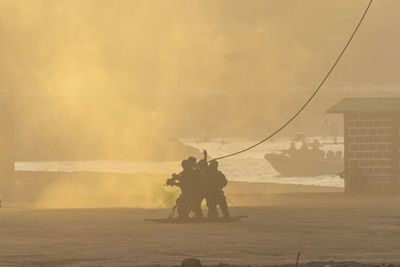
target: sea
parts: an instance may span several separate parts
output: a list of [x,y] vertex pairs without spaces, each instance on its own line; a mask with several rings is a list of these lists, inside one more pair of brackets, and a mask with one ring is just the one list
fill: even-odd
[[[244,153],[228,158],[219,161],[219,167],[229,180],[234,181],[257,182],[268,183],[310,185],[336,187],[344,187],[344,181],[340,177],[329,175],[313,177],[283,177],[273,168],[269,162],[264,159],[265,153],[277,153],[281,150],[289,148],[291,141],[289,138],[281,138],[266,142]],[[100,172],[123,173],[177,173],[181,171],[180,161],[154,162],[120,161],[105,161],[98,160],[94,161],[58,161],[36,162],[15,162],[15,169],[18,171],[38,171],[51,172],[55,171],[66,172]],[[246,139],[242,138],[216,138],[207,142],[197,142],[192,138],[181,138],[181,141],[186,144],[201,149],[206,149],[211,157],[215,158],[238,151],[255,144],[257,140]],[[333,138],[313,137],[309,141],[316,139],[323,144],[321,148],[325,151],[343,151],[342,138],[336,139],[339,144],[333,144]]]

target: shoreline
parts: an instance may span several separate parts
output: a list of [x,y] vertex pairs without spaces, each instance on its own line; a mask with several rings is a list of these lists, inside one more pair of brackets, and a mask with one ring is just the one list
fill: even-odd
[[[161,203],[167,196],[171,192],[177,189],[163,187],[165,179],[169,175],[161,174],[151,174],[147,173],[137,174],[106,173],[92,172],[41,172],[19,171],[14,173],[14,177],[1,186],[0,197],[3,197],[3,206],[20,206],[31,207],[41,199],[45,193],[47,200],[56,199],[60,201],[64,198],[68,198],[76,193],[76,190],[81,191],[77,201],[81,200],[82,204],[81,206],[71,203],[72,207],[99,207],[138,207],[133,201],[139,198],[145,199],[148,203],[139,207],[149,208],[158,206],[154,203]],[[343,188],[307,185],[283,184],[256,182],[247,182],[229,181],[228,185],[224,190],[227,196],[231,196],[235,199],[241,199],[244,203],[251,204],[257,204],[254,199],[265,199],[266,195],[285,193],[338,193],[343,192]],[[126,201],[120,201],[119,194],[126,198]],[[69,203],[64,201],[63,207],[67,207]],[[151,192],[143,196],[145,190]],[[149,199],[157,199],[150,203]],[[251,202],[245,199],[253,199]],[[131,199],[132,204],[128,201]]]

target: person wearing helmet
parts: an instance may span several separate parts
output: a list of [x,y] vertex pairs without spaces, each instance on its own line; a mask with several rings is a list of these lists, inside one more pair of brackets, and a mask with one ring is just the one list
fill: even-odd
[[218,213],[217,206],[219,206],[221,210],[224,217],[227,218],[230,216],[228,207],[225,195],[223,189],[227,184],[227,180],[225,176],[222,172],[218,170],[218,163],[216,160],[212,160],[209,165],[206,180],[206,199],[208,210],[208,218],[213,219],[218,218]]
[[189,216],[190,208],[188,185],[190,185],[190,180],[189,182],[190,174],[189,176],[190,170],[190,164],[191,163],[184,159],[181,163],[182,168],[183,168],[182,172],[177,175],[173,176],[173,178],[168,180],[171,182],[167,181],[167,185],[176,186],[177,186],[181,189],[181,193],[179,197],[177,198],[176,202],[176,206],[178,214],[178,218],[183,219],[181,218],[186,218]]

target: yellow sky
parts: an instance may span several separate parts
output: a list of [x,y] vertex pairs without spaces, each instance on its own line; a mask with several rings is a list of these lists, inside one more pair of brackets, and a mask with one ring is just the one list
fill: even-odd
[[[245,123],[255,117],[266,123],[278,123],[282,120],[278,113],[292,104],[294,110],[319,82],[330,66],[354,28],[367,4],[367,0],[278,0],[172,1],[40,0],[35,1],[3,0],[0,4],[0,87],[13,88],[21,98],[25,108],[38,113],[34,103],[42,101],[41,112],[62,114],[63,121],[70,121],[65,127],[73,127],[84,115],[96,131],[105,128],[131,131],[145,127],[147,131],[169,130],[173,135],[178,128],[181,132],[203,124],[214,128],[225,118],[223,128],[233,131],[250,126]],[[400,2],[395,0],[375,0],[370,12],[358,35],[327,85],[327,91],[346,83],[358,87],[370,84],[382,86],[399,84],[398,70],[400,37],[396,33],[400,21],[397,11],[400,7]],[[292,94],[296,89],[301,95]]]

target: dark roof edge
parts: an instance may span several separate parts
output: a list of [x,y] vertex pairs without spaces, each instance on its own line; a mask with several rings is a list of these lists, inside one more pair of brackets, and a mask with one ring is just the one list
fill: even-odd
[[400,97],[352,97],[348,98],[344,98],[340,101],[328,109],[325,113],[393,113],[400,113]]

